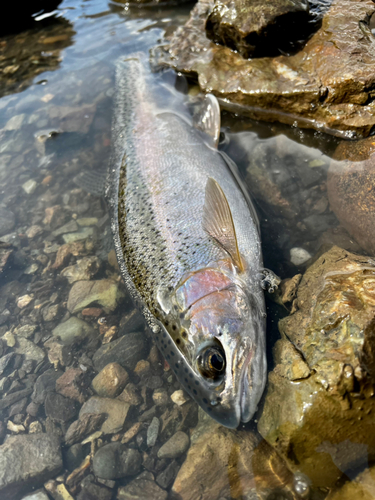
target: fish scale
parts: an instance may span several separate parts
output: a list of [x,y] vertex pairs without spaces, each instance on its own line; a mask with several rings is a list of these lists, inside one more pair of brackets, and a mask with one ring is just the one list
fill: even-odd
[[[148,321],[156,342],[184,387],[201,406],[220,422],[231,427],[237,426],[241,416],[241,401],[249,387],[256,387],[257,401],[265,383],[264,322],[264,298],[259,282],[259,270],[263,267],[259,234],[247,201],[224,158],[204,141],[204,136],[192,125],[185,108],[185,97],[164,89],[160,82],[148,70],[143,58],[135,57],[117,63],[117,92],[113,130],[114,146],[106,191],[111,213],[112,227],[118,261],[128,289]],[[246,270],[240,273],[231,260],[230,255],[205,229],[203,225],[206,189],[209,178],[213,180],[223,192],[230,208],[237,237],[238,248]],[[220,345],[224,353],[227,370],[224,378],[213,381],[204,378],[197,367],[197,359],[206,348],[217,354]],[[186,281],[185,294],[195,294],[191,302],[194,306],[184,311],[177,299],[179,291]],[[212,287],[207,269],[216,269],[215,279],[224,286]],[[213,312],[210,300],[202,300],[206,293],[222,306]],[[249,324],[238,333],[233,330],[244,324],[246,319]],[[248,414],[253,413],[258,400],[244,416],[248,421]],[[248,336],[244,330],[251,327],[255,334]],[[254,380],[254,366],[259,376],[259,381]],[[247,318],[241,318],[241,308],[246,311]],[[218,364],[219,354],[211,358]],[[247,311],[254,307],[254,316]],[[258,360],[249,367],[252,358]],[[194,281],[198,286],[190,286]]]

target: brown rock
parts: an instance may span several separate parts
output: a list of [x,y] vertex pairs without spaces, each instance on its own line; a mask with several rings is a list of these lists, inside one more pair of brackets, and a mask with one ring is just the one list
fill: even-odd
[[[279,328],[284,340],[276,345],[275,351],[277,367],[269,374],[269,383],[262,414],[257,427],[262,436],[285,458],[292,469],[306,474],[316,487],[332,487],[345,470],[354,469],[375,457],[375,422],[372,416],[375,410],[375,355],[374,351],[375,321],[375,296],[374,285],[375,267],[369,258],[352,254],[334,246],[307,269],[297,291],[297,311],[279,322]],[[288,339],[293,345],[285,349]],[[297,384],[293,379],[301,374]]]
[[113,398],[119,395],[124,388],[128,380],[129,376],[125,369],[120,366],[119,364],[114,362],[106,365],[92,381],[92,386],[94,390],[99,396]]
[[87,413],[89,414],[84,414],[76,421],[71,424],[66,433],[65,438],[65,443],[69,446],[81,441],[86,437],[98,430],[106,419],[106,413],[95,413],[91,414]]
[[345,483],[345,485],[339,489],[336,489],[329,494],[326,500],[373,500],[375,497],[375,468],[373,467],[359,474],[353,481]]
[[104,280],[92,281],[79,281],[74,284],[70,291],[67,306],[68,310],[73,314],[83,309],[89,305],[95,302],[99,303],[102,307],[112,311],[115,309],[118,303],[124,296],[124,294],[118,282],[108,279],[102,279]]
[[102,425],[101,430],[104,434],[114,434],[121,431],[125,422],[126,417],[130,408],[130,404],[114,399],[95,397],[93,397],[86,401],[80,411],[79,418],[88,413],[94,413],[99,414],[106,413],[107,418]]
[[373,188],[375,181],[375,138],[369,138],[362,141],[348,144],[342,143],[338,147],[328,173],[327,187],[330,205],[335,214],[345,228],[354,238],[363,249],[371,255],[375,255],[375,237],[374,233],[375,213],[375,192]]
[[83,280],[89,280],[95,276],[98,272],[100,268],[101,262],[99,258],[95,256],[91,256],[87,257],[83,257],[82,259],[79,259],[75,265],[67,267],[61,271],[61,275],[67,278],[70,284]]
[[65,396],[75,400],[83,404],[86,400],[88,396],[88,392],[87,390],[89,383],[87,376],[81,369],[77,368],[69,368],[56,382],[56,391],[61,394]]
[[58,269],[63,266],[68,259],[71,255],[75,256],[82,255],[85,250],[85,246],[83,242],[79,241],[68,244],[65,244],[60,247],[57,252],[55,262],[52,267],[54,269]]
[[52,207],[47,207],[45,210],[45,217],[43,221],[43,223],[49,226],[51,230],[54,230],[64,224],[66,217],[66,215],[64,210],[60,205],[56,205]]
[[157,55],[157,63],[173,67],[177,70],[198,78],[199,85],[204,92],[211,92],[221,99],[221,106],[239,113],[245,113],[253,118],[292,124],[296,121],[300,127],[315,128],[347,137],[366,137],[372,132],[375,122],[373,93],[375,85],[374,54],[375,49],[371,32],[368,26],[368,20],[375,11],[375,5],[372,1],[334,0],[330,8],[323,18],[322,26],[309,40],[303,49],[293,56],[280,55],[274,58],[263,58],[243,59],[241,55],[209,40],[205,33],[205,23],[214,6],[214,0],[200,0],[192,11],[191,16],[186,25],[175,32],[169,41]]
[[293,47],[292,43],[304,38],[310,31],[311,19],[309,15],[308,3],[303,0],[279,0],[275,2],[265,2],[261,0],[216,0],[213,8],[206,21],[206,33],[209,39],[237,51],[244,57],[271,56],[280,54],[279,48],[286,52],[288,47]]

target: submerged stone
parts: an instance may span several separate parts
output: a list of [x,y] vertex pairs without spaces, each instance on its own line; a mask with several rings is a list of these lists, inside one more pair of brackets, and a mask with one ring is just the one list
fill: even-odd
[[161,50],[156,50],[156,63],[172,67],[178,71],[198,78],[199,85],[204,92],[211,92],[221,99],[220,105],[227,109],[246,114],[254,118],[291,124],[296,123],[301,127],[317,129],[349,137],[366,137],[371,133],[375,124],[375,104],[373,97],[375,86],[375,48],[368,21],[375,11],[375,4],[371,1],[333,0],[331,7],[323,18],[321,27],[298,53],[291,56],[283,55],[273,58],[265,57],[247,60],[227,47],[217,45],[206,37],[205,24],[215,5],[214,0],[200,0],[192,11],[191,16],[187,23],[176,31]]
[[119,283],[109,279],[104,279],[97,281],[79,281],[74,284],[70,291],[67,306],[68,310],[73,314],[83,309],[89,305],[95,302],[99,304],[110,311],[113,311],[117,306],[120,300],[125,296]]
[[[350,253],[337,247],[333,247],[308,268],[301,280],[294,303],[296,312],[279,321],[279,328],[283,338],[276,350],[276,367],[269,375],[268,386],[263,411],[258,424],[258,431],[287,461],[292,470],[303,472],[318,487],[332,487],[341,476],[375,458],[375,422],[373,416],[375,409],[375,356],[374,344],[375,334],[375,267],[371,259]],[[289,350],[284,348],[290,341]]]
[[281,0],[269,2],[262,0],[216,0],[215,4],[206,21],[206,32],[208,37],[215,42],[236,50],[244,57],[280,55],[278,48],[286,49],[293,46],[293,42],[304,38],[311,28],[308,2],[304,0]]
[[375,194],[372,188],[375,181],[375,142],[373,137],[353,143],[341,143],[336,150],[328,172],[327,189],[331,208],[344,227],[354,238],[363,249],[371,255],[375,256],[375,235],[374,231],[375,217]]

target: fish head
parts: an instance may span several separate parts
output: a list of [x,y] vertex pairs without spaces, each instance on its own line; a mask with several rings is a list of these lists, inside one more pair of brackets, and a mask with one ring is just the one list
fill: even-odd
[[265,323],[261,299],[248,292],[244,286],[234,282],[226,275],[214,269],[207,269],[190,277],[177,291],[177,301],[183,312],[179,314],[181,327],[185,334],[185,342],[181,350],[189,365],[189,377],[182,381],[185,388],[207,413],[220,423],[228,427],[236,428],[241,421],[248,422],[254,414],[264,389],[266,378],[265,342],[264,337]]

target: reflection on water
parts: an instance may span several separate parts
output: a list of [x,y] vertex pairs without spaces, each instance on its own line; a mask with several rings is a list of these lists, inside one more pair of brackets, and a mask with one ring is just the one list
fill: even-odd
[[[373,393],[371,377],[373,372],[373,264],[366,257],[356,258],[346,251],[366,254],[353,237],[352,223],[372,206],[363,195],[364,184],[372,193],[371,141],[353,157],[351,144],[341,143],[334,163],[330,162],[339,139],[274,124],[264,124],[225,114],[222,122],[227,133],[221,147],[236,161],[257,204],[261,226],[265,264],[284,278],[292,278],[316,261],[307,278],[284,281],[276,298],[268,301],[268,357],[271,370],[268,393],[255,421],[235,431],[222,428],[199,411],[197,405],[185,394],[153,344],[149,334],[126,294],[112,250],[106,206],[101,198],[80,188],[73,180],[82,170],[104,170],[111,151],[112,102],[114,94],[114,62],[120,55],[149,50],[166,34],[185,22],[191,6],[152,8],[121,6],[101,0],[75,1],[65,0],[47,24],[0,39],[0,351],[0,498],[20,499],[39,489],[32,500],[137,498],[197,500],[355,498],[357,492],[374,499],[373,469],[366,469],[374,458]],[[342,189],[347,208],[336,209],[341,225],[329,205],[335,206],[333,181]],[[365,149],[367,156],[359,175],[354,165]],[[326,420],[331,436],[319,428]],[[349,430],[344,440],[340,428]],[[321,412],[312,406],[318,400]],[[331,175],[327,191],[327,172]]]

